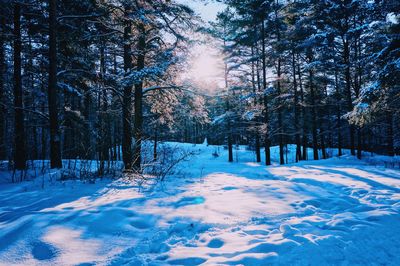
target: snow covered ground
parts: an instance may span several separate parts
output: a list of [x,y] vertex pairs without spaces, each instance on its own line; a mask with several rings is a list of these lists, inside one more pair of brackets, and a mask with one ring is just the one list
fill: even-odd
[[[233,153],[239,162],[226,163],[226,150],[220,147],[202,145],[178,144],[183,147],[197,151],[198,155],[180,165],[181,170],[179,175],[168,177],[166,181],[149,191],[139,190],[133,183],[122,180],[99,179],[94,185],[77,181],[47,181],[43,189],[42,179],[16,184],[0,184],[0,265],[231,265],[400,265],[400,171],[371,165],[348,156],[318,161],[310,161],[282,166],[265,166],[254,162],[254,153],[243,148]],[[219,158],[211,155],[216,151],[220,153]],[[275,147],[273,153],[276,161],[277,152]]]

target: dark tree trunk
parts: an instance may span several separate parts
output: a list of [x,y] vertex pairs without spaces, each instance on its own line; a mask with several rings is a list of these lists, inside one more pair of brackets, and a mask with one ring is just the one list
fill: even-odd
[[57,6],[57,0],[50,0],[49,3],[49,71],[48,94],[49,122],[50,128],[50,168],[62,168],[61,151],[61,147],[60,145],[61,139],[58,122],[57,88],[57,22],[56,18]]
[[394,156],[394,145],[393,126],[393,115],[391,111],[386,111],[386,115],[387,131],[387,152],[389,156]]
[[342,156],[342,143],[341,124],[341,94],[339,89],[338,78],[338,74],[336,68],[335,71],[335,83],[336,93],[337,97],[336,98],[337,104],[336,113],[337,123],[337,127],[338,149],[338,156]]
[[[228,150],[228,162],[233,162],[233,153],[232,128],[230,115],[229,114],[227,117],[228,120],[227,123],[228,136],[227,140]],[[227,66],[225,63],[225,85],[227,92],[226,106],[226,110],[228,114],[230,113],[230,105],[229,94],[228,79],[227,74],[228,76],[227,70]]]
[[293,81],[294,101],[294,127],[295,133],[296,153],[296,162],[300,161],[302,159],[301,156],[301,146],[299,130],[299,116],[298,95],[297,87],[296,70],[295,51],[293,49],[292,54],[292,65]]
[[[7,156],[6,153],[5,130],[6,107],[3,105],[5,102],[5,91],[4,93],[5,85],[5,80],[4,78],[6,61],[5,63],[5,41],[6,33],[5,16],[1,15],[0,18],[0,31],[1,29],[0,36],[0,160],[5,160]],[[3,8],[0,9],[3,10]]]
[[21,7],[19,3],[15,3],[14,6],[14,99],[15,121],[15,130],[14,134],[15,146],[14,160],[16,169],[21,170],[26,169],[26,158],[25,135],[24,121],[23,102],[22,80],[21,78],[21,52],[22,48],[21,33]]
[[[104,44],[101,44],[100,51],[100,77],[103,91],[99,93],[99,104],[98,108],[103,111],[99,115],[98,120],[100,128],[100,132],[98,142],[99,151],[100,167],[100,174],[104,173],[105,162],[109,160],[109,148],[111,147],[110,142],[109,125],[109,121],[107,111],[108,113],[107,91],[104,86],[105,80],[106,68],[105,51]],[[101,104],[101,96],[102,98],[102,107]]]
[[[229,162],[233,162],[233,151],[232,134],[232,128],[230,120],[231,119],[228,115],[228,140],[227,138],[228,146],[228,160]],[[227,101],[227,110],[228,114],[230,112],[230,108],[229,99]],[[228,96],[229,98],[229,95]]]
[[[132,119],[132,86],[129,81],[128,84],[124,86],[123,93],[122,119],[123,126],[122,143],[122,154],[124,165],[125,170],[130,170],[132,167],[133,156],[132,151],[132,127],[131,123]],[[124,28],[124,67],[125,75],[129,74],[132,68],[131,43],[131,36],[132,30],[130,21],[125,21],[126,24]]]
[[302,113],[302,118],[303,122],[302,129],[302,139],[303,145],[302,156],[302,160],[306,160],[308,159],[307,146],[308,141],[307,136],[307,120],[305,104],[304,93],[302,81],[302,77],[301,73],[300,62],[298,64],[298,73],[299,81],[300,93],[300,97],[302,105],[301,111]]
[[362,158],[362,131],[360,127],[358,127],[357,130],[357,158],[360,159]]
[[278,129],[279,135],[279,147],[280,163],[282,166],[285,162],[284,157],[284,138],[283,131],[284,133],[283,126],[283,118],[281,102],[280,98],[281,94],[281,80],[280,82],[281,76],[281,61],[279,57],[278,60],[278,65],[277,72],[278,76],[277,79],[277,84],[278,102],[277,100],[278,106],[278,123],[279,131]]
[[[42,126],[41,129],[41,159],[44,160],[47,158],[47,140],[48,142],[47,134],[47,130],[48,130],[46,126]],[[41,110],[44,114],[46,110],[45,104],[44,100],[41,105]],[[43,94],[45,90],[43,87]]]
[[266,165],[271,165],[270,146],[269,125],[268,101],[268,98],[266,94],[267,89],[266,76],[266,53],[265,48],[266,50],[265,37],[265,32],[264,19],[261,24],[262,24],[261,30],[262,48],[262,66],[263,84],[264,106],[264,121],[266,129],[265,137],[264,141],[265,153],[265,161]]
[[[280,163],[282,166],[285,162],[284,157],[284,138],[283,119],[281,99],[281,60],[280,55],[278,50],[277,69],[277,85],[278,101],[277,99],[278,107],[277,109],[278,113],[278,119],[279,145]],[[275,12],[277,40],[278,44],[280,43],[280,31],[278,19],[278,0],[276,0],[276,5]]]
[[[356,58],[355,59],[357,63],[356,71],[354,79],[354,90],[356,98],[359,98],[359,96],[362,84],[362,69],[360,60],[361,56],[361,43],[358,37],[354,46],[355,50],[355,54]],[[357,158],[361,160],[362,154],[362,129],[359,125],[357,128]]]
[[[227,124],[227,128],[228,134],[227,138],[228,154],[228,162],[233,162],[233,144],[232,129],[230,113],[230,101],[229,96],[230,98],[230,93],[228,81],[228,66],[226,62],[224,65],[224,73],[225,89],[227,94],[226,97],[226,111],[228,115],[227,118],[228,119]],[[225,39],[223,43],[225,49],[226,45]]]
[[93,159],[92,152],[93,151],[91,143],[92,143],[92,127],[91,114],[92,98],[90,90],[90,88],[82,81],[81,85],[84,91],[84,96],[82,105],[80,109],[83,110],[83,114],[85,118],[85,125],[83,129],[82,128],[83,134],[83,141],[82,150],[83,158],[87,160],[92,159]]
[[[314,160],[318,160],[319,159],[318,150],[318,141],[317,124],[316,101],[314,84],[313,77],[313,72],[310,68],[309,73],[309,79],[310,99],[311,108],[312,128],[312,134],[313,150],[313,154]],[[311,62],[312,58],[311,51],[309,56],[308,54],[308,57]]]
[[153,160],[156,161],[157,159],[157,153],[158,137],[158,128],[157,124],[154,128],[154,139],[153,154]]
[[[348,112],[352,111],[353,107],[352,98],[351,87],[351,83],[350,62],[350,55],[349,44],[347,40],[343,42],[344,48],[344,54],[343,52],[345,67],[345,73],[346,93]],[[354,125],[350,124],[349,127],[350,148],[352,156],[353,155],[355,155],[355,150]]]
[[321,145],[322,157],[323,159],[327,159],[327,157],[325,145],[325,137],[324,133],[322,129],[320,129],[320,139]]
[[[134,134],[135,138],[134,153],[133,157],[134,161],[134,167],[137,171],[141,171],[141,152],[143,128],[143,112],[142,107],[143,103],[143,81],[142,79],[137,83],[135,84],[134,107]],[[137,60],[137,71],[141,71],[145,66],[146,38],[145,33],[146,35],[145,29],[143,24],[140,24],[138,28],[139,28],[139,38],[137,46],[138,53]]]
[[[258,130],[257,125],[258,127],[258,117],[259,116],[255,117],[254,129],[255,133],[254,132],[255,142],[255,148],[256,158],[256,162],[261,162],[260,142],[260,139]],[[254,97],[254,101],[255,107],[257,104],[257,93],[255,75],[255,71],[259,72],[258,71],[255,66],[254,61],[252,61],[252,85]],[[251,47],[252,57],[254,57],[254,48],[253,46]]]

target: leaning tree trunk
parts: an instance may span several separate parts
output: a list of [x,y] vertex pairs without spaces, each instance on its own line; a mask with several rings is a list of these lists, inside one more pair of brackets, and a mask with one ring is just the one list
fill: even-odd
[[62,168],[61,151],[61,147],[60,145],[61,139],[58,122],[57,90],[57,25],[56,16],[57,4],[57,0],[50,0],[49,3],[49,71],[48,94],[49,124],[50,126],[50,168]]
[[14,4],[14,99],[15,121],[15,130],[14,135],[15,139],[15,151],[14,155],[15,169],[22,170],[26,169],[26,158],[25,135],[23,106],[22,78],[21,80],[21,51],[22,47],[21,34],[21,7],[19,3]]
[[[135,141],[133,158],[134,160],[134,169],[137,171],[141,171],[141,158],[142,160],[141,152],[143,129],[143,111],[142,107],[143,103],[143,78],[135,84],[134,103],[134,133]],[[143,24],[139,24],[139,38],[137,46],[138,53],[137,60],[137,71],[143,70],[145,65],[145,57],[146,43],[145,28]]]

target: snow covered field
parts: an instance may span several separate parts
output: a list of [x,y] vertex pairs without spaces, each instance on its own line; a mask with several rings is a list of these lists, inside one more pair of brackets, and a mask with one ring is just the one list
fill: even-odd
[[[371,165],[348,156],[332,159],[269,167],[254,163],[254,154],[244,149],[235,152],[239,162],[226,163],[226,151],[217,147],[203,145],[179,144],[184,147],[198,151],[198,155],[181,164],[179,175],[168,177],[166,181],[149,191],[138,190],[130,181],[102,179],[90,184],[77,181],[47,181],[43,190],[41,178],[18,184],[0,184],[0,265],[233,265],[400,265],[400,171]],[[220,157],[213,157],[213,153],[219,149]]]

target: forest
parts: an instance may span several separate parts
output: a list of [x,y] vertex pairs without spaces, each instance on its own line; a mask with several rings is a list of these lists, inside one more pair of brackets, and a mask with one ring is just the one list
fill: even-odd
[[[6,1],[2,4],[0,57],[1,67],[0,94],[1,100],[0,137],[0,159],[12,161],[15,169],[26,169],[28,160],[50,159],[52,168],[62,168],[62,159],[123,160],[126,169],[140,168],[142,140],[202,143],[206,137],[211,144],[227,145],[231,152],[234,144],[250,145],[256,152],[258,163],[261,159],[260,147],[265,148],[266,163],[270,164],[270,145],[279,145],[281,165],[285,163],[284,149],[286,144],[296,144],[296,161],[307,160],[306,147],[314,148],[313,159],[319,159],[318,150],[322,150],[322,158],[330,157],[325,148],[350,149],[351,154],[361,158],[361,150],[393,156],[399,147],[399,26],[395,13],[399,7],[397,1],[271,1],[226,1],[227,7],[208,28],[203,27],[190,8],[182,4],[165,1],[25,1]],[[190,47],[188,43],[196,32],[203,32],[217,39],[225,64],[225,86],[212,95],[196,91],[196,87],[177,81],[178,73],[185,69],[185,55]]]
[[[40,262],[50,265],[196,265],[271,265],[370,265],[397,265],[400,240],[399,222],[400,158],[400,2],[394,0],[47,0],[0,0],[0,192],[4,197],[0,201],[0,247],[0,265],[35,265]],[[20,236],[21,229],[33,231],[41,224],[30,222],[35,217],[42,219],[47,231],[40,231],[31,237]],[[375,234],[382,236],[376,245],[371,237]],[[363,238],[366,248],[354,248]],[[88,203],[88,216],[79,208]],[[234,232],[236,225],[246,241]],[[80,231],[74,231],[80,221],[84,224]],[[63,220],[65,216],[65,228],[56,228]],[[18,251],[19,244],[31,251]],[[305,252],[311,255],[309,259],[300,256]],[[212,195],[213,188],[223,196]],[[65,246],[60,239],[66,240],[71,246]],[[387,252],[380,257],[378,248]],[[55,212],[56,218],[44,218]],[[135,239],[137,243],[129,245],[129,239]],[[326,248],[332,251],[319,256]],[[202,208],[198,215],[193,208]],[[138,230],[145,236],[136,237]],[[111,222],[118,228],[108,228]],[[111,244],[105,246],[108,236]]]

